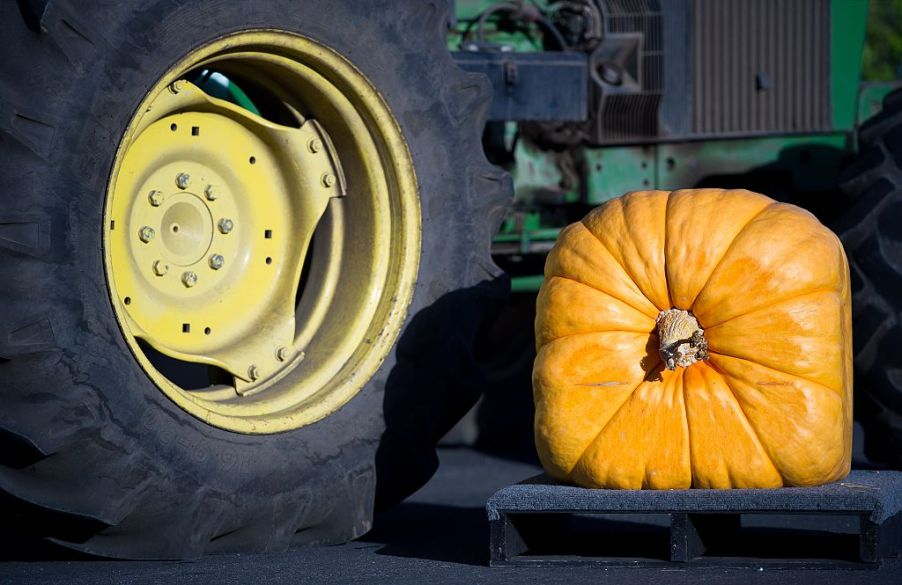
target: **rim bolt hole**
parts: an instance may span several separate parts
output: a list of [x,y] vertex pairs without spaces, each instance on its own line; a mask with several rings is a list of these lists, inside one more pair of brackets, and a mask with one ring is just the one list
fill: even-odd
[[253,156],[252,155],[249,159],[249,163],[252,165],[254,165],[256,162],[256,158]]
[[131,298],[129,297],[125,297],[123,300],[124,304],[126,305],[130,305],[131,303]]
[[191,130],[191,135],[194,136],[199,136],[200,132],[200,128],[197,126],[193,126]]
[[272,230],[270,229],[268,229],[264,231],[264,235],[265,239],[271,239],[272,237]]
[[265,262],[268,265],[272,264],[272,258],[270,257],[266,257]]
[[182,332],[185,333],[190,333],[191,325],[188,323],[183,323],[182,326]]
[[173,122],[170,126],[170,130],[174,132],[177,131],[178,126],[174,123]]
[[204,330],[205,335],[210,335],[212,331],[212,330],[210,327],[206,327]]

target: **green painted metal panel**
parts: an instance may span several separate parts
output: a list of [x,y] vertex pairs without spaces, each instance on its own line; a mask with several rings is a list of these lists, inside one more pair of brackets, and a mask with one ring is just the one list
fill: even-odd
[[853,130],[857,118],[858,90],[861,73],[862,56],[867,26],[868,0],[831,0],[831,57],[830,62],[832,122],[835,130]]
[[584,154],[587,167],[587,202],[596,205],[617,197],[631,191],[655,188],[657,183],[655,160],[655,147],[641,146],[639,147],[619,147],[587,149]]

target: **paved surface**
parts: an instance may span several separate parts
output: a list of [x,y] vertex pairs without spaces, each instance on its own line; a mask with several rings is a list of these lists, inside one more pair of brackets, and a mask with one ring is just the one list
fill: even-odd
[[377,521],[376,529],[360,541],[333,547],[291,550],[280,554],[215,556],[189,562],[128,562],[69,560],[51,553],[33,561],[9,560],[0,563],[0,584],[67,583],[108,583],[125,584],[164,583],[168,585],[199,583],[221,585],[259,583],[270,585],[285,583],[426,583],[433,585],[448,583],[576,583],[679,584],[717,583],[730,584],[764,583],[823,585],[865,583],[869,585],[902,583],[902,562],[893,560],[880,568],[832,571],[797,570],[694,568],[689,570],[678,568],[653,569],[580,567],[544,569],[488,567],[488,531],[484,503],[495,490],[538,473],[536,465],[489,456],[465,449],[441,449],[442,467],[430,483],[406,502]]

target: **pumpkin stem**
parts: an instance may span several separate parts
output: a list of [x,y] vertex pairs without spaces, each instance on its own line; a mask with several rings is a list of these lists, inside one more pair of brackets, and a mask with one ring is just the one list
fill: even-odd
[[688,311],[675,308],[660,312],[656,320],[658,334],[660,343],[659,348],[660,356],[669,370],[675,370],[677,366],[687,367],[697,362],[708,358],[708,348],[704,333],[695,317]]

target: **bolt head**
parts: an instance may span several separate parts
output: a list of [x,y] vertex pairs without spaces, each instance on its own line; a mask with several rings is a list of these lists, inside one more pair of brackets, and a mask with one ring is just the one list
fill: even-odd
[[213,254],[209,259],[209,263],[210,267],[214,270],[218,270],[223,267],[224,263],[224,257],[219,254]]
[[234,228],[234,223],[231,219],[223,218],[218,221],[218,226],[221,233],[226,234],[230,233]]
[[322,141],[314,138],[308,141],[308,148],[311,153],[317,153],[321,151],[323,147]]
[[286,361],[289,354],[289,351],[287,347],[282,347],[278,349],[276,356],[278,361],[282,362]]
[[147,243],[153,239],[155,235],[155,230],[149,226],[145,226],[140,229],[139,236],[142,242]]
[[157,190],[153,190],[148,194],[148,199],[150,204],[155,207],[159,207],[163,203],[164,197],[162,192]]
[[259,376],[259,371],[256,365],[251,365],[248,369],[248,377],[253,381],[255,381],[259,379],[260,375]]
[[161,260],[155,260],[153,264],[153,268],[154,272],[157,276],[163,276],[167,274],[169,270],[169,265]]
[[205,188],[204,192],[207,200],[212,201],[216,200],[217,194],[213,186],[208,184]]
[[334,174],[329,173],[325,173],[322,177],[322,184],[328,188],[333,186],[336,182],[336,178]]
[[187,271],[182,274],[181,279],[185,287],[190,288],[197,284],[198,278],[195,272],[191,271]]
[[179,189],[185,189],[189,186],[190,182],[190,175],[186,173],[179,173],[176,178],[176,184]]

